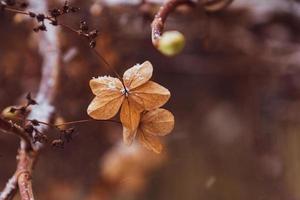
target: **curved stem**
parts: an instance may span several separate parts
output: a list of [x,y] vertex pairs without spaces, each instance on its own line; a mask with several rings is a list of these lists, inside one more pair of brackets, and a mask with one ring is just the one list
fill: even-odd
[[155,47],[157,47],[160,39],[162,35],[165,24],[165,22],[170,13],[172,13],[178,6],[186,4],[187,5],[194,5],[195,3],[194,1],[190,0],[168,0],[161,6],[153,21],[151,25],[152,29],[152,42]]

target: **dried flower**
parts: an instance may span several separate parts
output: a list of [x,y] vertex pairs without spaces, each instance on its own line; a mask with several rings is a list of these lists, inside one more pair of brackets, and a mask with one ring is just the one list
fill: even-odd
[[[140,113],[145,110],[152,110],[160,107],[166,103],[170,97],[170,93],[169,90],[158,84],[152,81],[149,81],[152,76],[153,69],[152,64],[148,61],[147,61],[140,65],[136,65],[126,71],[123,76],[123,83],[119,79],[107,76],[92,79],[90,82],[90,86],[92,91],[96,96],[90,104],[87,110],[88,115],[93,118],[99,120],[104,120],[109,119],[115,116],[121,107],[120,119],[124,127],[132,131],[136,130],[140,121]],[[125,143],[130,144],[132,143],[132,136],[124,137]]]

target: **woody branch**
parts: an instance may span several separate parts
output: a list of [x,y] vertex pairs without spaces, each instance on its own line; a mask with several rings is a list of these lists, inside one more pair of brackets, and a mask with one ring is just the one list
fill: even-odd
[[[49,27],[47,31],[43,32],[40,32],[38,40],[39,40],[39,52],[43,59],[42,70],[42,77],[36,99],[39,103],[39,105],[35,106],[28,117],[30,119],[39,119],[48,123],[54,110],[52,103],[55,96],[56,86],[58,77],[60,53],[58,42],[58,29],[54,27]],[[18,188],[19,188],[20,195],[22,200],[33,200],[34,198],[32,190],[32,185],[31,181],[32,171],[35,162],[40,150],[43,148],[43,144],[38,142],[33,144],[25,137],[26,133],[22,130],[14,126],[1,118],[0,123],[0,129],[5,128],[6,132],[12,132],[18,135],[22,138],[19,149],[17,159],[18,162],[16,171],[13,176],[9,180],[4,189],[0,195],[0,200],[8,200],[13,198]],[[47,1],[40,1],[30,0],[31,9],[41,13],[46,13],[48,10]],[[39,132],[44,132],[46,127],[44,126],[39,127]]]

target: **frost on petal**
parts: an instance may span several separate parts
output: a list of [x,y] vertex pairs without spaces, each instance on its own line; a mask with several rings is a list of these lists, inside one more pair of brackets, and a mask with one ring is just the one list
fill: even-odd
[[138,139],[141,144],[145,146],[148,150],[152,151],[158,154],[162,152],[163,147],[159,139],[159,138],[156,137],[145,133],[143,132],[139,129],[137,135],[138,135]]
[[124,96],[119,93],[107,91],[103,91],[93,99],[93,100],[88,107],[87,112],[89,116],[95,119],[100,120],[106,120],[111,118],[116,115],[121,106],[122,103],[124,99]]
[[123,126],[131,130],[131,131],[136,130],[139,124],[140,120],[140,113],[136,106],[134,102],[127,98],[125,98],[121,108],[120,117],[121,123],[122,121]]
[[137,130],[136,132],[136,130],[131,130],[125,127],[123,127],[123,138],[124,144],[129,145],[127,146],[131,145],[136,135]]
[[165,109],[160,108],[160,109],[153,110],[148,112],[141,117],[141,125],[140,125],[143,132],[156,136],[164,136],[168,134],[173,130],[174,126],[174,118],[173,114],[169,111]]
[[126,71],[125,72],[123,76],[123,81],[126,87],[130,90],[140,86],[147,82],[152,77],[153,69],[152,64],[148,61],[146,61],[142,64],[137,64]]
[[90,87],[92,91],[95,95],[99,95],[102,92],[108,90],[114,92],[121,92],[123,88],[123,86],[120,80],[119,79],[108,76],[101,76],[103,77],[94,78],[90,80]]
[[146,110],[152,110],[160,107],[164,105],[169,99],[171,95],[170,94],[169,90],[158,84],[152,81],[148,81],[147,83],[131,91],[130,97],[137,103],[141,106]]

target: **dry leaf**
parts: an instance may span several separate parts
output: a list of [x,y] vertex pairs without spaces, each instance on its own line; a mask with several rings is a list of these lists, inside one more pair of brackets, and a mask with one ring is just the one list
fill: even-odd
[[[148,61],[147,61],[140,65],[138,64],[127,70],[126,71],[123,76],[123,83],[119,79],[107,76],[92,79],[90,82],[90,86],[92,91],[96,96],[90,104],[87,110],[88,115],[95,119],[102,120],[110,119],[115,116],[121,107],[120,115],[120,119],[124,127],[124,140],[127,144],[131,143],[134,137],[134,133],[137,129],[140,122],[140,113],[146,110],[152,110],[160,107],[166,103],[170,97],[170,93],[169,90],[158,84],[152,81],[149,81],[152,76],[153,70],[152,64]],[[165,131],[161,131],[156,135],[166,135]],[[146,131],[150,130],[155,131],[157,130],[149,128]]]
[[141,120],[141,129],[146,133],[151,134],[155,136],[164,136],[168,134],[173,130],[174,126],[174,118],[173,114],[169,111],[165,109],[157,109],[150,112],[148,112],[144,115],[143,116]]
[[123,88],[122,82],[119,79],[108,76],[104,76],[102,77],[94,78],[90,80],[90,87],[93,93],[97,96],[97,95],[101,95],[101,93],[106,91],[111,92],[113,92],[120,93],[120,92]]
[[138,131],[134,130],[133,131],[125,127],[123,127],[123,141],[125,145],[129,145],[128,146],[132,144],[137,132]]
[[145,61],[144,63],[140,65],[138,64],[127,70],[125,72],[123,76],[124,85],[130,90],[142,85],[148,81],[149,81],[152,76],[153,70],[152,64],[148,61]]
[[87,112],[89,116],[95,119],[102,120],[110,119],[111,118],[116,115],[122,104],[124,98],[125,97],[117,93],[110,92],[104,91],[99,95],[95,97],[88,107]]
[[126,98],[123,102],[120,114],[120,119],[124,127],[125,127],[131,130],[136,130],[140,121],[140,113],[138,109],[136,107],[134,102],[130,99]]
[[141,143],[142,144],[149,150],[154,152],[158,154],[162,152],[163,147],[159,139],[158,138],[144,133],[140,130],[138,133],[138,138]]
[[135,100],[138,104],[146,110],[152,110],[158,108],[162,106],[168,101],[170,97],[170,93],[169,90],[158,84],[152,81],[148,81],[148,82],[141,86],[131,91],[131,98]]
[[165,109],[159,108],[161,109],[158,109],[143,113],[140,124],[136,133],[140,142],[148,149],[156,153],[160,153],[161,152],[163,147],[162,146],[158,137],[156,136],[164,136],[168,134],[173,130],[174,126],[174,117],[172,113]]

